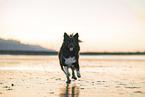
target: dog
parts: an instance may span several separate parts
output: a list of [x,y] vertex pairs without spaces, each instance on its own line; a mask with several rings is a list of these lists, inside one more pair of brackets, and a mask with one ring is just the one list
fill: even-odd
[[[72,72],[72,79],[77,80],[77,77],[80,78],[81,77],[80,73],[79,60],[79,54],[80,48],[79,44],[80,40],[78,38],[79,36],[77,32],[74,36],[73,34],[69,35],[65,32],[64,35],[64,39],[58,55],[59,56],[59,60],[61,68],[64,72],[65,73],[67,78],[67,82],[65,83],[70,84],[71,81],[69,77],[70,77],[70,74],[68,69],[71,68]],[[76,78],[74,70],[78,71],[77,72],[77,76]]]

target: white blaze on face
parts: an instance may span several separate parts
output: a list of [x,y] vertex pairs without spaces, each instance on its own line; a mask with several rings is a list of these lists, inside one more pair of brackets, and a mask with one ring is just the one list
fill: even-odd
[[76,61],[75,57],[68,57],[70,58],[65,58],[65,64],[69,66],[70,68],[73,62],[74,64]]

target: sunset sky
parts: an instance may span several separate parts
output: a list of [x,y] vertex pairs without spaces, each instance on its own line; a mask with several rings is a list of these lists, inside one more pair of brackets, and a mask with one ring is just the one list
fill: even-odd
[[79,37],[84,43],[80,43],[81,47],[81,51],[145,51],[145,0],[0,0],[0,38],[20,40],[22,43],[37,44],[49,49],[53,49],[58,51],[61,45],[63,40],[63,35],[65,31],[69,34],[74,32],[74,33],[78,32],[80,37]]

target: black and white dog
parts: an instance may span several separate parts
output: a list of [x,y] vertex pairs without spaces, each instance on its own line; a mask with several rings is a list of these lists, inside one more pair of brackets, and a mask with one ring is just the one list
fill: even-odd
[[79,36],[77,32],[75,35],[67,35],[67,33],[64,33],[64,38],[63,43],[60,50],[59,55],[59,60],[61,67],[62,71],[63,70],[67,77],[67,82],[65,82],[69,84],[71,81],[69,77],[70,77],[70,74],[68,70],[70,67],[72,70],[72,79],[76,79],[75,80],[77,79],[75,75],[74,70],[78,71],[77,72],[77,77],[79,78],[81,77],[79,69],[79,50],[80,52],[79,40],[78,38]]

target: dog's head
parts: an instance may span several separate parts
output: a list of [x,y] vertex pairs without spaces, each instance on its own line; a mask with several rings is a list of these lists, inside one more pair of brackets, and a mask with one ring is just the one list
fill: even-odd
[[66,34],[68,33],[64,33],[64,42],[66,49],[70,51],[71,52],[78,48],[79,47],[78,42],[79,42],[78,38],[79,36],[77,32],[74,36],[72,33],[69,37],[69,35]]

